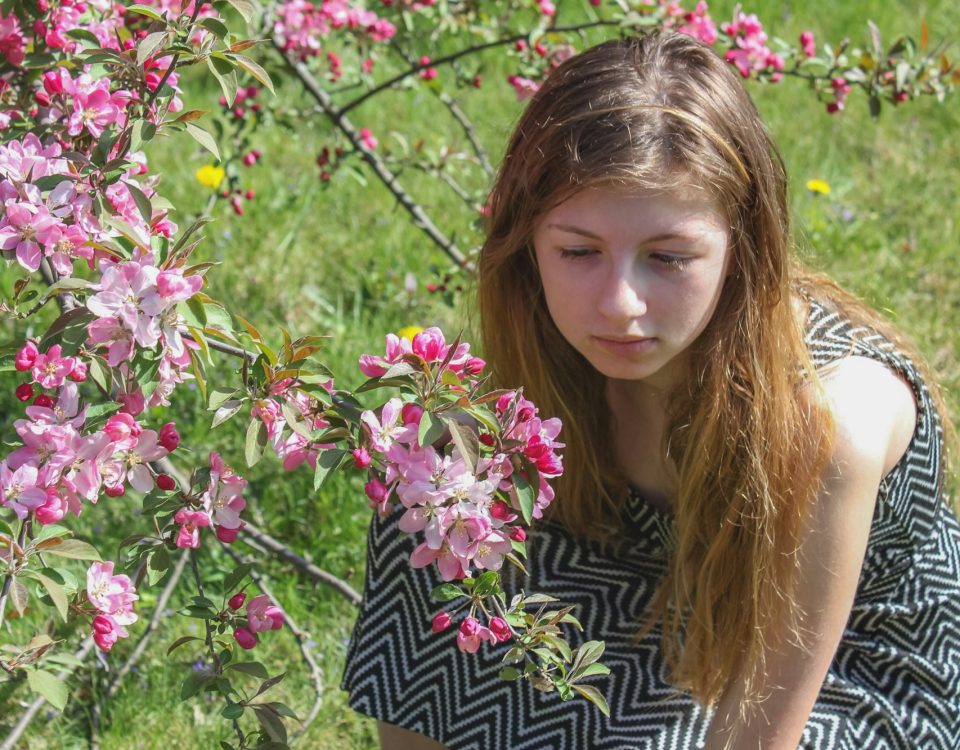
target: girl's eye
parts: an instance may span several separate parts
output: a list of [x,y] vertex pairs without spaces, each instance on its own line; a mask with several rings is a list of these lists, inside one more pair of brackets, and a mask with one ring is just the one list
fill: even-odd
[[666,266],[671,270],[683,270],[692,259],[688,257],[668,254],[658,253],[650,256],[657,261]]
[[566,259],[580,259],[588,257],[595,252],[591,248],[579,247],[572,247],[570,248],[561,248],[560,253],[561,258]]

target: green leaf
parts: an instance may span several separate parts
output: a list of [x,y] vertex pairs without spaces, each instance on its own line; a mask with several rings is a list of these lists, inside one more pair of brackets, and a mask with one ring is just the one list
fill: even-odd
[[229,703],[221,712],[221,716],[229,720],[235,720],[240,718],[243,714],[245,709],[243,705],[236,703]]
[[107,365],[106,361],[99,357],[91,357],[88,361],[88,371],[91,378],[96,385],[100,388],[103,393],[111,394],[113,386],[113,376],[112,369]]
[[268,702],[264,704],[274,709],[279,715],[295,719],[299,722],[299,718],[294,711],[283,703],[272,701],[274,702]]
[[150,200],[143,192],[140,188],[131,182],[124,182],[139,212],[145,223],[149,226],[152,220],[153,208]]
[[286,729],[281,719],[271,707],[263,704],[253,705],[252,706],[257,718],[267,735],[273,740],[282,743],[287,743],[287,736]]
[[218,387],[209,392],[208,410],[216,410],[227,401],[233,398],[238,391],[234,388],[230,388]]
[[168,656],[175,650],[186,643],[193,641],[202,641],[203,639],[196,636],[182,636],[174,641],[168,648],[166,652]]
[[480,452],[478,435],[470,428],[454,419],[450,419],[447,423],[453,440],[468,469],[471,473],[475,473],[475,468]]
[[536,492],[529,482],[518,473],[515,472],[512,476],[516,492],[516,496],[520,507],[521,514],[526,524],[530,525],[532,521],[532,515],[536,498]]
[[221,21],[212,17],[199,19],[198,24],[209,31],[220,40],[222,40],[228,35],[229,31],[225,24]]
[[423,447],[431,445],[443,434],[445,427],[443,420],[429,411],[424,411],[421,418],[418,435],[418,444]]
[[131,12],[146,16],[157,21],[166,22],[166,19],[161,15],[152,7],[136,4],[124,7],[125,12]]
[[438,602],[448,602],[467,595],[462,587],[452,583],[443,583],[433,588],[430,595],[432,600]]
[[181,688],[180,697],[182,701],[191,698],[202,690],[214,677],[203,672],[197,672],[189,675],[182,684]]
[[40,543],[36,547],[44,553],[71,559],[100,561],[102,559],[99,553],[91,544],[75,539],[52,538]]
[[604,651],[605,645],[602,641],[587,641],[577,648],[574,654],[574,660],[570,671],[571,679],[580,674],[583,669],[599,660]]
[[211,423],[211,429],[216,427],[232,418],[243,406],[244,401],[235,399],[224,402],[216,411]]
[[184,124],[187,131],[197,142],[211,153],[219,161],[221,158],[217,145],[210,133],[196,125],[189,122]]
[[609,717],[610,713],[609,707],[605,698],[598,689],[590,685],[572,685],[573,689],[585,698],[596,705],[603,714]]
[[253,419],[249,424],[246,434],[245,449],[245,457],[248,467],[251,467],[258,463],[263,454],[263,451],[268,439],[268,432],[265,423],[257,419]]
[[41,350],[46,350],[52,345],[59,342],[67,343],[74,342],[77,346],[87,339],[87,324],[94,319],[94,315],[84,307],[78,307],[64,313],[55,320],[44,334],[38,346]]
[[593,676],[597,676],[610,674],[610,668],[603,664],[598,663],[594,663],[581,670],[577,677],[578,679],[582,679]]
[[27,679],[30,689],[41,696],[58,710],[64,710],[69,694],[65,682],[59,679],[51,672],[41,669],[27,671]]
[[231,56],[240,67],[265,86],[275,96],[275,92],[272,81],[266,71],[257,63],[248,57],[238,54],[232,54]]
[[256,3],[251,0],[227,0],[238,12],[248,24],[253,20],[257,13],[258,8]]
[[144,120],[136,120],[132,126],[131,130],[130,151],[138,151],[144,143],[150,141],[156,133],[156,125],[150,121]]
[[265,692],[277,684],[285,678],[285,673],[281,673],[267,680],[262,683],[253,697],[254,698]]
[[62,620],[66,623],[69,605],[67,596],[64,590],[60,584],[49,577],[37,571],[31,571],[30,575],[41,583],[48,593]]
[[169,33],[167,30],[163,30],[150,33],[137,44],[137,65],[142,66],[146,60],[152,56],[166,41]]
[[505,667],[499,672],[498,676],[501,680],[510,681],[515,681],[520,678],[521,672],[513,667]]
[[248,662],[239,662],[228,665],[225,669],[232,669],[251,676],[264,680],[269,676],[265,666],[259,662],[252,661]]
[[339,467],[347,453],[341,449],[329,449],[320,453],[317,462],[314,479],[314,491],[319,490],[331,472]]
[[225,97],[230,104],[235,100],[238,88],[237,78],[233,63],[226,59],[222,53],[214,53],[206,59],[208,67],[217,80]]
[[243,563],[238,566],[224,579],[223,588],[225,594],[229,594],[235,590],[239,585],[249,574],[253,567],[253,563]]

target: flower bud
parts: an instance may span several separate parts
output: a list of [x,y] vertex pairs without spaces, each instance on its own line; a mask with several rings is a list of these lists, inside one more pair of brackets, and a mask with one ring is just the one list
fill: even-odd
[[354,466],[358,469],[364,469],[370,465],[371,459],[369,452],[364,447],[360,447],[353,450],[352,453],[354,461]]
[[137,438],[141,434],[142,429],[138,422],[129,413],[117,413],[109,417],[104,427],[104,431],[109,437],[112,442],[118,442],[132,438]]
[[254,648],[257,644],[256,636],[248,629],[244,627],[239,627],[234,630],[234,637],[237,643],[244,649],[248,650]]
[[172,491],[177,487],[176,482],[174,478],[167,474],[159,474],[156,478],[156,483],[159,488],[164,491]]
[[160,429],[158,437],[158,443],[169,452],[175,451],[179,445],[181,438],[175,427],[175,422],[167,422]]
[[48,395],[44,394],[40,394],[33,400],[33,405],[48,408],[52,408],[56,403],[53,398]]
[[76,360],[73,368],[67,377],[76,382],[82,382],[86,380],[87,376],[87,364],[79,360]]
[[514,515],[507,504],[498,499],[494,501],[490,508],[490,515],[497,520],[506,521],[512,516]]
[[461,634],[467,637],[476,635],[479,628],[479,623],[474,617],[466,617],[461,623],[459,630]]
[[424,411],[422,407],[413,403],[405,403],[401,410],[401,417],[404,425],[412,424],[419,425],[421,419]]
[[15,388],[15,396],[22,402],[28,401],[34,397],[35,393],[32,383],[24,383]]
[[524,542],[527,537],[526,531],[520,526],[512,528],[509,534],[511,540],[518,542]]
[[489,628],[501,643],[508,640],[513,636],[511,630],[508,624],[503,618],[497,616],[490,619],[489,624]]
[[110,633],[114,630],[114,626],[111,620],[103,614],[99,614],[92,620],[92,625],[94,632],[100,635],[105,635]]
[[231,610],[236,610],[240,609],[243,605],[245,601],[247,596],[245,592],[239,592],[231,597],[228,601],[228,605]]
[[364,485],[364,490],[368,498],[372,501],[378,504],[384,502],[389,493],[389,488],[382,482],[376,479],[372,479]]
[[452,621],[450,615],[446,612],[439,612],[433,619],[431,625],[431,629],[433,633],[439,633],[444,631],[450,626]]
[[17,353],[15,360],[15,369],[22,372],[30,369],[33,365],[39,353],[36,344],[29,340]]
[[125,486],[121,483],[112,486],[108,485],[104,485],[104,491],[107,496],[112,497],[119,497],[125,495]]
[[215,533],[218,539],[225,544],[229,544],[235,541],[243,524],[239,527],[231,529],[218,524],[215,528]]

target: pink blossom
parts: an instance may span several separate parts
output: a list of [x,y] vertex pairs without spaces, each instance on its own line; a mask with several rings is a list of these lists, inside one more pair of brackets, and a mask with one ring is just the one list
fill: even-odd
[[805,56],[810,57],[814,56],[816,53],[815,37],[812,31],[805,31],[800,34],[799,41]]
[[508,83],[514,87],[518,102],[526,100],[536,93],[542,85],[531,79],[517,75],[512,75],[507,78]]
[[39,523],[43,525],[53,524],[61,520],[67,512],[68,506],[66,499],[60,495],[56,488],[49,487],[46,489],[47,501],[42,505],[36,509],[35,514]]
[[366,149],[371,151],[376,150],[378,146],[378,142],[372,132],[369,128],[362,128],[359,132],[359,137],[363,145]]
[[44,254],[40,245],[50,245],[58,220],[50,215],[46,207],[24,202],[7,201],[5,205],[5,214],[0,221],[0,249],[14,252],[18,263],[26,269],[32,272],[38,269]]
[[112,442],[119,444],[125,448],[135,445],[137,439],[143,431],[141,426],[133,416],[125,413],[119,413],[110,416],[103,428],[106,433],[110,438]]
[[417,431],[407,425],[402,424],[400,419],[402,404],[399,398],[392,398],[382,407],[380,420],[371,410],[364,411],[361,415],[361,421],[369,433],[372,447],[377,451],[384,452],[388,450],[395,440],[404,443],[416,440]]
[[72,371],[75,365],[75,359],[71,357],[61,357],[62,350],[60,344],[55,344],[45,353],[38,354],[34,361],[31,370],[34,381],[46,389],[58,388]]
[[283,611],[273,604],[266,595],[262,594],[251,599],[247,604],[246,610],[250,629],[254,633],[263,631],[280,629],[283,625]]
[[24,49],[25,45],[17,19],[12,13],[10,16],[0,17],[0,54],[6,58],[7,63],[14,67],[20,66],[25,56]]
[[133,601],[139,598],[130,578],[124,574],[113,575],[114,565],[113,561],[98,562],[91,563],[87,573],[87,597],[91,604],[101,612],[108,615],[120,615],[117,624],[130,624],[137,619],[129,610]]
[[476,653],[478,650],[482,641],[486,641],[494,645],[498,642],[497,636],[488,628],[479,624],[475,618],[467,617],[462,621],[456,640],[458,649],[462,652],[467,653]]
[[195,548],[199,547],[199,529],[210,525],[210,518],[207,513],[198,511],[193,511],[182,508],[175,515],[174,519],[176,523],[181,525],[176,542],[176,546],[182,548]]
[[694,11],[686,13],[684,17],[685,23],[677,29],[678,32],[690,35],[707,45],[713,45],[718,37],[718,31],[715,23],[708,13],[708,4],[703,0],[699,0]]
[[181,269],[170,269],[162,271],[157,275],[156,284],[159,295],[170,303],[184,301],[190,298],[202,288],[203,282],[203,277],[199,275],[184,276]]
[[37,485],[38,477],[38,470],[36,466],[29,464],[24,464],[12,471],[5,460],[0,465],[0,504],[12,509],[20,519],[26,518],[27,514],[46,503],[48,499],[45,490]]

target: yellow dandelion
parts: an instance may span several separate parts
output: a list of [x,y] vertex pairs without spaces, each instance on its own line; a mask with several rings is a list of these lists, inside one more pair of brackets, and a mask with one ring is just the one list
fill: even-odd
[[225,171],[222,167],[214,165],[204,165],[197,170],[195,175],[198,182],[203,186],[211,190],[216,190],[222,182],[225,176]]
[[410,325],[404,327],[399,330],[397,335],[401,338],[406,338],[411,341],[412,341],[415,335],[423,331],[425,328],[414,325]]
[[808,190],[816,194],[827,195],[831,193],[831,188],[828,182],[824,180],[815,178],[807,181],[805,185]]

